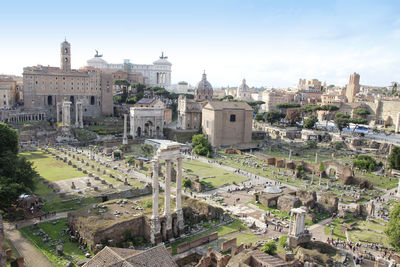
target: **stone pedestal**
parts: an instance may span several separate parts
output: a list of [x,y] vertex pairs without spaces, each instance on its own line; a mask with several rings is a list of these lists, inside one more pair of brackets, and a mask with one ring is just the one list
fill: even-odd
[[158,244],[162,242],[161,228],[160,223],[159,217],[158,216],[150,219],[150,240],[152,244]]

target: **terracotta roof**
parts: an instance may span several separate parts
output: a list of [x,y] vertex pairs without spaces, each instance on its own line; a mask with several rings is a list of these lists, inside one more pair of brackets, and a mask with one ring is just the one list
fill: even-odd
[[163,267],[177,267],[177,264],[173,260],[170,254],[166,249],[164,245],[159,245],[142,251],[130,249],[126,249],[105,247],[89,261],[82,267],[93,267],[97,266],[108,267]]
[[232,109],[243,109],[251,111],[253,111],[253,110],[246,102],[242,102],[224,101],[210,101],[212,102],[208,102],[204,107],[205,108],[210,108],[215,110]]

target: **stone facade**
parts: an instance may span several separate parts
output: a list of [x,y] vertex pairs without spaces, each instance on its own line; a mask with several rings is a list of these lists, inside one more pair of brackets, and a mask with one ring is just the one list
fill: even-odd
[[207,137],[212,146],[217,147],[223,147],[239,145],[249,143],[251,142],[252,130],[252,118],[253,110],[247,103],[243,102],[212,101],[207,103],[202,110],[202,128],[203,132]]
[[16,83],[18,82],[12,78],[4,77],[0,76],[0,109],[7,109],[13,107],[16,103],[18,98],[17,94],[19,90],[20,85]]
[[[125,79],[129,81],[131,77],[136,80],[140,79],[139,83],[143,83],[148,86],[170,87],[171,83],[171,68],[172,64],[167,60],[167,57],[162,54],[159,59],[153,62],[153,64],[133,64],[128,60],[124,60],[124,63],[118,64],[114,64],[108,63],[104,60],[97,53],[95,57],[87,61],[87,65],[91,67],[99,69],[106,72],[123,72],[126,74],[121,74],[119,79]],[[136,74],[136,77],[131,76]]]
[[24,108],[27,110],[41,110],[45,111],[48,118],[56,119],[56,106],[66,98],[72,103],[71,112],[73,117],[75,117],[75,104],[78,100],[83,103],[83,116],[92,117],[99,117],[103,115],[113,115],[113,104],[112,93],[113,79],[112,74],[104,73],[97,69],[85,69],[75,70],[71,69],[71,47],[69,43],[65,41],[61,45],[61,67],[48,67],[40,65],[32,67],[25,67],[23,73],[23,82]]
[[177,129],[188,130],[196,130],[200,129],[201,124],[202,112],[202,104],[193,100],[188,99],[184,96],[180,95],[178,101],[178,116]]
[[160,138],[163,136],[164,116],[164,104],[160,100],[150,99],[143,99],[134,106],[130,108],[130,133],[133,138],[147,137],[154,138]]

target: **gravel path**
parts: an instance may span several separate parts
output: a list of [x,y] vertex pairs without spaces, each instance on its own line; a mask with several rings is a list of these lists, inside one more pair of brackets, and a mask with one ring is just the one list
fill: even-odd
[[18,252],[24,259],[26,266],[31,267],[53,267],[53,265],[36,247],[17,230],[16,230],[14,225],[8,223],[4,223],[5,227],[5,234],[6,236],[17,250]]

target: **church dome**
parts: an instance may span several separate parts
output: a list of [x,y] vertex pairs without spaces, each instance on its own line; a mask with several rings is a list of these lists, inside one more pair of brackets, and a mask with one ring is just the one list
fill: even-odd
[[207,80],[207,78],[205,73],[203,73],[202,78],[202,80],[198,83],[197,88],[198,91],[211,91],[213,90],[212,86]]
[[249,87],[246,83],[246,80],[244,79],[243,78],[242,83],[238,88],[238,90],[242,92],[247,91],[249,91]]

